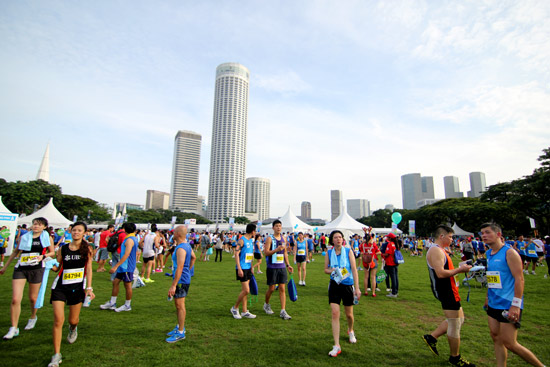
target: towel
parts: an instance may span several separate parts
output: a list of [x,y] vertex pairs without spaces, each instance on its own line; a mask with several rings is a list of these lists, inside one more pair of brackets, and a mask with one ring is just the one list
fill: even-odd
[[45,269],[41,285],[37,299],[34,308],[38,309],[42,307],[44,302],[44,298],[47,286],[49,274],[51,269],[54,265],[59,266],[58,260],[47,257],[44,263],[45,265]]
[[[34,232],[30,231],[26,233],[20,238],[20,243],[18,247],[18,250],[26,251],[30,251],[32,246],[33,238],[33,233]],[[50,237],[48,232],[44,230],[40,235],[40,241],[42,245],[43,248],[50,246]]]

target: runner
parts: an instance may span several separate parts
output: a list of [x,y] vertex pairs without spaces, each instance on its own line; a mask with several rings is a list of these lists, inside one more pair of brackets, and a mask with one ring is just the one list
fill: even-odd
[[45,229],[48,227],[48,221],[42,217],[38,217],[33,220],[31,230],[20,236],[20,241],[16,248],[12,252],[5,265],[0,270],[0,275],[3,275],[8,267],[15,257],[20,258],[14,268],[12,283],[12,300],[10,309],[11,321],[11,326],[8,332],[3,338],[7,340],[19,335],[19,331],[18,324],[21,311],[21,302],[23,295],[25,285],[28,280],[29,286],[29,296],[31,311],[31,316],[24,330],[30,330],[34,328],[37,321],[37,310],[34,306],[40,289],[45,269],[43,259],[47,257],[55,255],[53,240]]
[[289,263],[285,240],[281,232],[282,228],[282,222],[278,219],[273,222],[272,227],[275,234],[267,237],[264,246],[264,254],[266,258],[267,268],[267,281],[268,289],[265,296],[265,302],[263,308],[266,314],[270,315],[274,313],[272,310],[269,302],[277,284],[279,288],[279,297],[281,305],[280,317],[287,321],[292,318],[286,311],[286,295],[287,271],[293,274],[293,268]]
[[[145,283],[151,283],[155,281],[150,278],[151,273],[153,266],[155,262],[155,250],[158,249],[160,242],[160,237],[157,231],[157,225],[152,223],[151,228],[151,232],[145,235],[139,245],[143,247],[143,263],[141,271],[141,277]],[[144,277],[147,271],[147,278]]]
[[423,335],[423,339],[434,354],[439,356],[437,349],[437,339],[446,333],[450,349],[449,364],[456,366],[475,367],[475,364],[470,363],[461,357],[459,350],[460,346],[460,333],[461,327],[464,322],[464,313],[460,303],[460,298],[458,290],[458,282],[455,277],[458,273],[467,273],[472,266],[465,262],[460,264],[459,268],[455,269],[452,261],[447,251],[453,240],[454,230],[450,227],[445,225],[441,225],[436,228],[435,235],[435,245],[430,248],[426,254],[426,258],[428,267],[432,291],[436,299],[440,300],[446,319],[430,334]]
[[314,249],[314,241],[311,234],[307,234],[306,236],[308,247],[308,259],[307,261],[308,263],[314,261],[313,257]]
[[92,266],[93,256],[92,247],[82,238],[87,228],[86,224],[82,222],[77,222],[73,224],[71,233],[72,243],[62,247],[57,253],[58,268],[55,266],[51,269],[59,273],[53,282],[50,303],[52,304],[54,313],[53,336],[54,354],[48,367],[58,367],[62,360],[62,356],[60,352],[62,333],[62,329],[65,318],[65,304],[69,305],[69,331],[67,339],[70,345],[76,341],[78,335],[77,328],[79,321],[79,315],[86,295],[92,301],[95,297],[92,286]]
[[308,257],[307,241],[304,237],[302,232],[299,232],[296,241],[296,251],[294,254],[294,261],[297,265],[298,269],[299,281],[299,285],[306,286],[306,281],[305,283],[306,275],[306,261]]
[[386,237],[388,242],[385,247],[384,251],[381,251],[385,264],[384,269],[387,274],[386,282],[387,286],[391,282],[391,288],[386,289],[390,289],[391,293],[387,294],[387,297],[397,298],[398,294],[399,287],[398,274],[398,265],[395,261],[395,252],[398,248],[397,239],[394,233],[389,233]]
[[532,269],[531,273],[532,275],[536,275],[535,268],[536,268],[536,264],[538,260],[537,249],[536,244],[535,244],[530,236],[527,236],[526,240],[525,251],[525,261],[524,274],[528,274],[528,270],[529,264],[530,262],[532,265]]
[[329,356],[334,357],[341,353],[340,342],[340,303],[343,303],[348,324],[348,330],[349,342],[353,344],[357,342],[353,329],[354,323],[353,306],[355,301],[361,297],[361,292],[359,286],[358,275],[353,252],[348,248],[343,247],[343,235],[341,231],[335,230],[329,235],[329,244],[333,246],[325,257],[325,266],[324,270],[325,274],[330,274],[330,280],[328,294],[332,317],[332,332],[334,340],[334,344],[333,349],[329,352]]
[[[364,228],[365,233],[365,237],[364,242],[360,244],[359,248],[361,255],[364,271],[364,288],[365,290],[364,295],[367,296],[369,291],[373,288],[372,293],[372,297],[376,297],[376,291],[378,291],[376,283],[376,275],[378,267],[378,257],[381,253],[373,237],[368,233],[366,233],[367,229]],[[370,286],[372,287],[368,287],[370,281]]]
[[109,254],[107,250],[108,241],[110,237],[114,232],[114,225],[108,225],[107,230],[101,232],[100,237],[99,246],[98,265],[97,272],[105,272],[106,270],[104,267],[106,262],[109,258]]
[[[249,223],[246,227],[246,234],[239,239],[235,252],[236,272],[236,277],[241,283],[241,291],[234,306],[229,310],[235,319],[247,318],[252,319],[256,318],[256,316],[247,310],[247,297],[250,292],[249,283],[252,276],[251,265],[254,255],[254,238],[256,235],[256,224]],[[239,314],[239,306],[242,304],[243,313]]]
[[[502,243],[502,231],[499,225],[492,223],[486,223],[481,226],[482,241],[491,248],[485,253],[488,261],[487,270],[488,289],[486,303],[490,333],[494,343],[494,348],[498,367],[506,366],[507,352],[509,350],[516,354],[528,363],[534,366],[544,366],[532,352],[517,342],[517,333],[520,326],[523,306],[523,299],[524,281],[521,260],[516,251],[511,251],[511,247]],[[508,312],[507,316],[504,312]]]
[[262,262],[262,254],[263,248],[262,237],[260,234],[256,234],[254,242],[254,258],[256,259],[256,263],[252,268],[252,273],[254,273],[254,268],[258,267],[257,268],[257,274],[264,274],[261,270],[260,266]]

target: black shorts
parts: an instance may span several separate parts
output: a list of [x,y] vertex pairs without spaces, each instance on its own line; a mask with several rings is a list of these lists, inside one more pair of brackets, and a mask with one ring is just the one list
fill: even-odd
[[[488,316],[502,323],[512,323],[502,315],[502,312],[506,310],[502,309],[496,309],[489,307],[488,307],[486,312]],[[523,310],[520,309],[520,315],[518,321],[513,324],[519,329],[521,327],[521,323],[522,315]]]
[[116,279],[119,279],[126,283],[131,282],[133,281],[133,277],[134,273],[132,272],[117,272],[115,276]]
[[252,275],[251,269],[242,269],[243,275],[243,277],[239,277],[238,273],[238,269],[236,269],[236,280],[243,282],[249,281],[251,279]]
[[175,290],[174,298],[184,298],[187,296],[190,285],[191,284],[178,284],[176,287],[176,292]]
[[526,256],[525,261],[527,261],[527,263],[532,262],[530,263],[535,263],[539,260],[538,259],[537,257],[532,257]]
[[440,300],[441,304],[443,310],[452,310],[457,311],[461,308],[461,304],[460,301],[456,301],[453,297],[446,297],[442,300]]
[[344,306],[353,306],[354,298],[353,286],[351,285],[337,284],[334,280],[330,280],[328,292],[329,298],[329,304],[333,303],[338,305],[342,302]]
[[155,257],[153,256],[149,257],[143,257],[143,260],[145,264],[146,264],[151,261],[154,261]]
[[67,289],[69,290],[61,289],[52,289],[51,293],[50,304],[54,301],[63,301],[69,306],[75,305],[83,302],[85,298],[85,294],[84,289],[80,288],[81,289]]
[[0,246],[0,255],[1,255],[5,254],[6,250],[6,248],[2,246]]
[[297,255],[296,258],[296,262],[298,263],[302,263],[306,261],[306,256],[304,255]]
[[23,268],[19,267],[14,269],[13,275],[13,279],[25,279],[31,284],[40,284],[42,281],[45,269],[46,268],[42,268],[31,270],[21,269]]
[[254,253],[254,258],[258,260],[262,259],[262,257],[261,253]]
[[539,258],[544,256],[544,253],[542,252],[537,252],[537,255]]
[[479,254],[483,254],[487,251],[485,249],[478,249]]
[[525,262],[526,260],[526,256],[524,254],[520,254],[520,255],[522,262]]
[[287,272],[286,268],[267,268],[266,275],[267,281],[267,285],[269,286],[279,284],[286,284],[287,282]]

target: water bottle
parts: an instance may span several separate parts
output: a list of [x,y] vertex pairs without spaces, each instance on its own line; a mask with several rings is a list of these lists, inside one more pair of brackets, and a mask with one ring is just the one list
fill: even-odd
[[167,301],[172,301],[173,300],[173,296],[168,296],[167,299]]
[[359,300],[357,296],[354,296],[354,299],[353,304],[355,305],[359,304]]
[[[509,318],[509,311],[507,310],[505,310],[502,312],[502,316],[506,319],[510,321],[512,321]],[[518,323],[520,322],[518,321],[512,323],[517,327],[521,324]]]
[[91,298],[90,296],[86,296],[83,303],[83,307],[89,307],[91,302]]

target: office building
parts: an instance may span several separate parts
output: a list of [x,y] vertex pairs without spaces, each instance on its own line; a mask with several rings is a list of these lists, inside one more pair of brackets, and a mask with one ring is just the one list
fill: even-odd
[[423,199],[422,188],[422,182],[420,173],[412,173],[410,174],[402,175],[401,178],[402,191],[403,209],[417,209],[417,202]]
[[453,198],[462,198],[464,193],[460,192],[459,186],[459,182],[458,177],[454,176],[445,176],[444,179],[444,185],[445,197],[446,199]]
[[159,191],[155,190],[147,190],[146,195],[146,199],[145,210],[154,209],[169,209],[169,200],[170,196],[169,193]]
[[343,207],[343,198],[342,191],[340,190],[331,190],[331,221],[335,219],[342,213]]
[[254,177],[246,178],[246,192],[245,211],[248,213],[257,213],[257,220],[261,221],[269,218],[270,208],[270,180],[266,178]]
[[470,197],[474,197],[473,198],[481,196],[481,195],[485,190],[486,192],[486,185],[485,174],[482,172],[470,172],[469,175],[471,190],[467,193],[469,198]]
[[422,176],[421,178],[422,192],[422,198],[425,199],[433,199],[435,198],[434,189],[433,177],[431,176]]
[[221,222],[226,218],[243,216],[245,211],[245,187],[246,153],[249,87],[249,72],[247,68],[237,63],[225,63],[217,66],[216,73],[211,153],[209,180],[208,203],[207,216],[210,221]]
[[301,204],[301,217],[303,221],[306,220],[311,219],[311,203],[306,201],[303,201]]
[[190,131],[178,131],[175,138],[174,147],[173,164],[170,197],[170,209],[185,212],[195,212],[197,207],[197,200],[199,180],[200,153],[201,147],[201,135]]
[[359,219],[361,218],[370,216],[370,202],[365,199],[348,199],[347,202],[347,211],[350,216],[355,219]]
[[198,195],[197,198],[197,205],[196,212],[197,214],[206,218],[207,212],[206,197],[201,195]]

